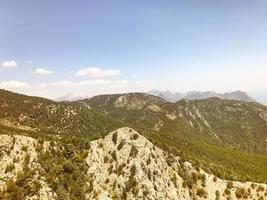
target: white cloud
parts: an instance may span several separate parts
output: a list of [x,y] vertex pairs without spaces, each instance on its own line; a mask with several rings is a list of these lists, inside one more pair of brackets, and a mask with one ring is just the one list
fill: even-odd
[[23,82],[11,80],[11,81],[0,82],[0,88],[7,89],[19,89],[24,88],[22,89],[27,88],[29,87],[29,84],[25,82]]
[[19,65],[15,62],[17,61],[11,60],[9,61],[5,61],[2,63],[2,67],[5,68],[13,68],[18,66]]
[[48,86],[61,87],[65,88],[74,87],[90,86],[97,85],[103,85],[111,83],[110,81],[99,79],[95,80],[93,80],[77,82],[67,81],[61,81],[49,83]]
[[95,67],[91,67],[91,68],[82,69],[77,71],[75,74],[75,76],[82,76],[99,77],[103,77],[116,76],[120,75],[120,70],[116,69],[103,69]]
[[42,75],[50,75],[54,73],[54,71],[45,69],[43,68],[37,68],[39,69],[35,69],[34,72],[35,74]]

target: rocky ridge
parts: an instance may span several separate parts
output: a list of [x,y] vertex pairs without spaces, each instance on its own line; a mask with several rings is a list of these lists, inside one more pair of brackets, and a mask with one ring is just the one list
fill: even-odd
[[91,149],[86,160],[89,167],[88,174],[92,178],[91,182],[94,189],[89,195],[90,198],[103,199],[189,199],[238,199],[242,198],[251,199],[257,198],[262,199],[267,198],[267,186],[264,184],[256,184],[249,182],[242,183],[240,182],[232,182],[220,179],[203,171],[189,162],[183,160],[179,157],[175,157],[155,146],[144,137],[139,134],[135,131],[129,128],[121,128],[111,133],[104,138],[91,142]]
[[[157,147],[144,137],[132,129],[127,127],[116,130],[104,137],[89,143],[89,148],[84,157],[84,161],[87,166],[86,175],[87,181],[84,199],[97,199],[101,200],[122,199],[170,199],[174,200],[182,199],[186,200],[193,199],[219,199],[223,200],[234,199],[258,199],[263,200],[267,198],[267,185],[263,184],[248,182],[234,182],[223,180],[205,172],[197,166],[192,164]],[[46,170],[38,158],[40,154],[47,151],[58,152],[53,150],[59,149],[64,152],[64,149],[58,147],[57,143],[46,141],[41,142],[31,137],[19,135],[0,135],[0,146],[2,151],[0,163],[0,199],[10,199],[10,193],[16,192],[16,188],[20,183],[23,190],[23,197],[17,199],[27,199],[32,200],[37,199],[46,200],[57,199],[58,197],[51,184],[47,180]],[[70,164],[63,168],[68,174],[71,170]]]

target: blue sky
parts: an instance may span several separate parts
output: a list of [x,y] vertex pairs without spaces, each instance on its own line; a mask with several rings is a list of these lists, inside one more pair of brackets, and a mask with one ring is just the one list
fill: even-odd
[[267,0],[227,0],[221,1],[217,0],[155,1],[120,1],[52,0],[0,0],[0,87],[19,92],[51,98],[56,98],[69,93],[92,96],[96,94],[138,91],[146,91],[154,89],[167,90],[183,92],[190,90],[213,90],[219,92],[225,92],[235,90],[244,90],[261,101],[267,103],[267,22]]

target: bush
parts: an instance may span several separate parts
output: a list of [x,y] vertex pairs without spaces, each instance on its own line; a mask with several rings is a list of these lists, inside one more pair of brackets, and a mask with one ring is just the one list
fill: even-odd
[[106,154],[104,158],[104,163],[108,163],[109,158]]
[[137,135],[136,133],[132,135],[131,138],[132,140],[136,140],[138,137],[138,133]]
[[21,150],[25,152],[26,151],[28,150],[28,147],[24,145],[24,146],[21,147]]
[[263,192],[264,191],[264,187],[261,185],[259,185],[256,191],[259,192]]
[[116,151],[113,151],[111,155],[114,161],[117,162],[117,158]]
[[136,157],[138,153],[138,150],[133,144],[130,152],[130,157],[134,157],[135,158]]
[[117,150],[121,150],[123,147],[125,143],[125,141],[123,140],[121,140],[117,148]]
[[227,187],[224,192],[226,195],[230,195],[231,192]]
[[245,193],[246,189],[245,191],[245,188],[237,188],[235,192],[236,197],[238,198],[242,198]]
[[66,163],[63,165],[63,169],[65,173],[73,173],[74,171],[74,167],[72,163]]
[[196,194],[201,197],[205,197],[207,194],[207,193],[203,188],[199,188],[201,189],[198,189]]
[[25,171],[27,171],[29,163],[30,163],[30,155],[27,153],[24,157],[23,166]]
[[22,200],[23,198],[23,192],[21,188],[16,185],[16,183],[11,180],[9,181],[7,181],[6,186],[6,199],[15,200],[15,199],[18,200]]
[[130,170],[131,172],[131,176],[134,176],[136,173],[136,166],[134,165],[132,165]]
[[232,189],[233,187],[233,182],[231,181],[230,180],[227,184],[227,188]]
[[11,163],[7,165],[5,170],[5,174],[6,173],[13,171],[15,169],[15,165],[12,163]]
[[120,174],[121,176],[123,169],[126,165],[127,164],[123,163],[119,165],[117,169],[117,172],[119,176]]
[[117,131],[113,133],[115,134],[112,135],[112,140],[116,146],[117,142]]
[[220,192],[217,190],[215,194],[216,195],[216,199],[214,200],[219,200],[220,198]]

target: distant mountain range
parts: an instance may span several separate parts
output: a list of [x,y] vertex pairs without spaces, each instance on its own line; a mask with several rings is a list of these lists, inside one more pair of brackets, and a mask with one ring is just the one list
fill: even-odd
[[170,91],[165,91],[153,90],[147,93],[149,94],[157,96],[158,96],[168,101],[172,102],[176,102],[182,99],[193,100],[206,99],[212,97],[216,97],[224,99],[233,100],[237,100],[249,102],[256,102],[256,100],[248,95],[246,92],[240,91],[236,91],[225,93],[219,93],[212,91],[203,91],[205,92],[199,91],[191,91],[184,93],[174,93]]
[[58,102],[67,101],[74,101],[83,99],[90,98],[90,96],[88,95],[84,95],[73,93],[69,93],[64,96],[57,98],[53,99]]
[[[230,92],[224,93],[219,93],[212,91],[203,91],[205,92],[199,91],[191,91],[184,93],[178,93],[180,92],[175,93],[168,91],[153,90],[146,93],[149,94],[160,97],[165,100],[174,103],[182,99],[193,100],[198,100],[205,99],[213,97],[217,97],[223,99],[232,100],[236,100],[250,102],[256,102],[256,100],[245,92],[237,90],[237,91]],[[74,101],[91,98],[92,96],[88,95],[84,95],[72,93],[69,93],[64,96],[55,99],[55,101],[59,102],[66,101]]]

